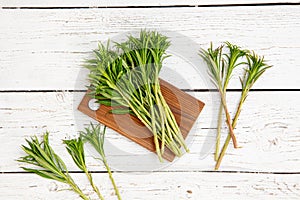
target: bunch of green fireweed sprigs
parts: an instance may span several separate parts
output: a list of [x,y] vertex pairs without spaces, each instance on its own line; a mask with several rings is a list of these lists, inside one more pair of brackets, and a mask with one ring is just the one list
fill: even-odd
[[[254,51],[244,50],[239,47],[228,42],[225,42],[225,44],[218,47],[219,48],[214,49],[212,45],[207,50],[201,49],[200,52],[200,56],[206,61],[208,69],[208,73],[212,81],[217,88],[220,94],[220,106],[218,116],[218,124],[216,141],[215,158],[216,164],[214,169],[218,170],[225,153],[230,142],[232,140],[234,148],[239,148],[234,132],[234,128],[235,128],[242,109],[242,106],[246,99],[250,90],[254,84],[261,76],[267,69],[271,67],[265,63],[264,57],[257,55]],[[240,77],[241,89],[242,89],[240,99],[234,116],[232,120],[229,113],[227,105],[226,95],[227,87],[235,69],[240,66],[244,66],[244,73],[242,77]],[[220,140],[222,120],[222,115],[224,109],[226,118],[226,122],[228,126],[229,132],[224,144],[220,153]]]
[[167,58],[166,51],[170,44],[167,37],[157,32],[142,30],[138,37],[128,36],[127,41],[120,43],[116,43],[111,47],[108,45],[99,44],[98,49],[94,51],[93,59],[86,61],[85,67],[90,70],[89,77],[90,85],[88,88],[92,97],[96,99],[98,103],[112,107],[111,112],[115,114],[123,114],[128,113],[136,117],[153,133],[156,152],[160,161],[163,161],[162,157],[166,145],[176,156],[180,157],[182,154],[181,146],[188,152],[189,152],[174,116],[164,98],[161,92],[159,80],[159,74],[163,66],[162,64],[164,59]]
[[[26,139],[28,146],[22,145],[22,149],[27,155],[18,159],[17,161],[29,164],[38,167],[36,168],[21,167],[26,171],[36,174],[44,178],[50,179],[64,183],[69,185],[71,189],[78,194],[81,198],[85,200],[90,200],[89,196],[84,193],[75,182],[71,176],[65,164],[61,158],[56,154],[52,148],[49,143],[49,132],[47,132],[43,135],[43,139],[41,142],[36,136],[29,138],[31,139]],[[97,187],[94,182],[91,174],[88,170],[85,160],[84,143],[87,142],[91,144],[100,155],[100,159],[103,163],[108,172],[111,181],[118,199],[121,200],[121,197],[112,175],[112,173],[106,159],[103,146],[104,142],[104,137],[106,129],[105,127],[103,128],[99,125],[95,126],[91,124],[90,126],[80,133],[80,135],[77,139],[65,140],[63,142],[66,146],[68,152],[79,169],[85,173],[93,190],[97,194],[99,199],[104,200],[104,198]]]

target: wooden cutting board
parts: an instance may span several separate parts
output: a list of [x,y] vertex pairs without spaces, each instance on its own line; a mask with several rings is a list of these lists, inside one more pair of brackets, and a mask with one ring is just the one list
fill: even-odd
[[[91,117],[101,123],[112,129],[149,150],[155,153],[155,147],[153,139],[153,134],[141,123],[139,119],[128,114],[121,115],[113,114],[109,113],[112,107],[101,105],[98,110],[95,111],[90,109],[88,104],[91,99],[87,93],[87,92],[83,98],[78,108],[78,110]],[[175,118],[180,128],[182,134],[185,139],[197,119],[204,106],[204,103],[184,92],[172,85],[165,81],[160,79],[161,91]],[[174,160],[175,156],[167,147],[162,157],[170,162]]]

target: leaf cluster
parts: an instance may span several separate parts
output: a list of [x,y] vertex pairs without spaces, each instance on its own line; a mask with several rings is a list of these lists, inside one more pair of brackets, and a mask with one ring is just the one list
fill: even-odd
[[43,137],[43,141],[41,143],[36,136],[32,137],[31,136],[31,140],[26,139],[28,146],[22,145],[22,148],[27,155],[27,156],[22,157],[17,161],[31,164],[38,167],[43,169],[37,169],[22,167],[25,171],[32,172],[42,177],[54,180],[65,183],[69,183],[70,179],[65,163],[62,160],[53,150],[49,144],[48,135],[49,137],[49,132],[46,132]]
[[91,122],[90,126],[83,131],[80,132],[80,138],[81,138],[85,141],[83,142],[87,142],[92,145],[94,149],[98,152],[101,157],[100,159],[103,161],[104,160],[106,160],[104,149],[104,141],[106,130],[106,126],[97,125],[93,125]]
[[79,138],[68,140],[63,140],[63,143],[66,144],[66,148],[68,152],[71,156],[74,162],[78,167],[80,169],[83,171],[86,171],[85,155],[84,152],[84,144],[80,136]]
[[[240,79],[242,90],[249,92],[253,85],[258,79],[267,69],[271,67],[265,61],[263,56],[257,55],[254,51],[250,51],[245,49],[241,49],[240,47],[229,42],[225,42],[225,44],[218,47],[215,50],[211,42],[211,47],[206,50],[202,48],[199,55],[205,60],[208,66],[208,73],[212,81],[216,86],[219,89],[223,92],[226,92],[229,81],[235,68],[239,66],[244,66],[244,75]],[[223,51],[226,47],[225,52]]]
[[246,98],[248,93],[254,84],[268,68],[272,67],[265,62],[264,57],[260,56],[259,56],[254,52],[250,52],[252,53],[247,54],[247,68],[244,69],[244,74],[242,78],[240,76],[240,80],[243,93],[243,97],[242,101],[244,102]]
[[[121,43],[115,43],[114,47],[110,47],[110,41],[106,45],[99,43],[98,49],[94,51],[95,58],[87,61],[85,67],[90,70],[89,78],[91,85],[88,87],[91,91],[90,95],[96,98],[100,104],[111,106],[123,106],[129,108],[123,110],[121,114],[126,113],[134,114],[134,112],[130,112],[131,106],[141,106],[135,102],[140,102],[146,109],[151,106],[147,100],[147,96],[153,94],[152,88],[149,86],[158,83],[158,76],[162,66],[162,61],[168,56],[164,56],[166,50],[170,44],[166,37],[156,32],[150,32],[145,30],[140,32],[140,36],[136,38],[132,36],[128,36],[128,41]],[[114,113],[118,113],[119,109]]]
[[247,50],[243,50],[239,47],[228,42],[225,42],[225,44],[218,47],[218,48],[214,49],[212,43],[211,44],[210,48],[207,49],[209,50],[201,49],[201,50],[199,54],[206,62],[208,65],[208,73],[212,81],[215,85],[222,93],[226,93],[226,90],[230,79],[235,68],[240,65],[242,65],[246,62],[238,62],[239,60],[240,59],[246,55],[248,51]]

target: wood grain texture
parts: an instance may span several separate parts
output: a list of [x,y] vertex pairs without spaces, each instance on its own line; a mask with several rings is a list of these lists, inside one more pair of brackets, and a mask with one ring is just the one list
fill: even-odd
[[[165,172],[157,172],[155,173],[114,173],[113,175],[119,187],[121,195],[124,200],[151,200],[155,199],[186,200],[199,200],[199,197],[206,199],[234,199],[239,199],[243,196],[243,199],[300,199],[300,174],[288,174],[284,175],[272,174],[250,174],[228,173],[210,173],[188,172],[173,173]],[[72,199],[81,199],[77,195],[67,190],[66,186],[62,184],[40,178],[32,174],[0,174],[0,198],[9,200],[40,199],[50,200],[55,199],[59,200]],[[113,190],[109,182],[108,175],[95,173],[93,174],[96,185],[100,185],[100,189],[107,200],[112,200],[117,198],[113,195]],[[87,194],[93,194],[83,174],[71,174]]]
[[[78,110],[82,112],[92,118],[112,129],[124,136],[140,145],[145,148],[153,152],[157,152],[156,151],[153,134],[137,117],[134,117],[129,114],[120,115],[116,115],[109,113],[113,107],[101,105],[99,109],[95,111],[89,108],[89,103],[91,99],[87,92],[78,106]],[[180,131],[184,139],[187,137],[189,132],[193,126],[197,119],[204,106],[204,103],[184,92],[163,80],[160,80],[160,86],[161,92],[165,100],[174,116],[177,123],[180,129]],[[168,148],[166,148],[162,157],[167,160],[171,162],[175,159],[175,154]]]
[[[277,6],[265,7],[260,7],[192,8],[140,9],[82,9],[58,10],[54,9],[38,10],[0,10],[0,90],[62,90],[85,89],[87,71],[81,70],[84,59],[88,58],[92,49],[96,48],[98,40],[104,41],[125,31],[142,28],[163,29],[177,32],[191,39],[200,47],[207,48],[211,40],[216,44],[227,40],[247,48],[252,49],[263,55],[274,67],[255,84],[254,88],[267,89],[299,89],[300,58],[297,54],[300,50],[300,25],[299,21],[300,15],[300,6]],[[197,89],[204,89],[208,87],[200,81],[201,77],[186,60],[179,57],[174,56],[166,60],[165,70],[160,77],[180,88]],[[234,77],[230,88],[240,88],[238,77]],[[180,48],[184,49],[189,48],[183,43]],[[183,83],[184,78],[188,84]],[[187,59],[198,59],[197,57]]]
[[262,1],[254,0],[242,0],[238,1],[234,0],[187,0],[183,1],[179,0],[163,0],[165,1],[154,0],[150,1],[142,0],[137,1],[131,0],[121,1],[123,0],[107,0],[103,1],[89,0],[67,0],[63,1],[55,0],[45,0],[41,1],[35,0],[2,0],[0,3],[0,7],[71,7],[69,8],[76,7],[105,7],[122,6],[126,7],[127,6],[161,6],[184,5],[221,5],[236,4],[241,5],[245,4],[278,3],[300,3],[296,0],[290,0],[286,1],[280,0],[260,0]]
[[[297,106],[300,96],[300,92],[251,92],[246,102],[239,120],[236,131],[237,139],[243,148],[236,150],[230,146],[221,166],[220,170],[235,171],[299,172],[300,137],[299,139],[300,128],[299,124],[300,118],[300,110]],[[56,93],[0,93],[0,136],[1,144],[0,149],[1,155],[0,172],[20,171],[20,165],[14,160],[23,154],[19,146],[24,143],[24,139],[35,134],[39,135],[46,130],[51,131],[50,141],[57,153],[65,158],[68,165],[73,170],[78,170],[72,163],[61,142],[62,139],[73,137],[86,125],[90,124],[90,118],[75,110],[85,93]],[[167,167],[157,168],[154,170],[173,171],[212,170],[214,165],[213,156],[213,146],[215,139],[215,113],[218,109],[210,105],[219,103],[217,99],[212,100],[208,92],[189,93],[204,101],[206,105],[195,125],[195,130],[192,130],[189,144],[191,153],[187,154]],[[126,165],[133,166],[129,170],[135,169],[146,170],[151,161],[157,160],[155,154],[153,159],[147,151],[113,131],[109,130],[107,134],[107,141],[123,151],[107,148],[107,154],[111,165],[119,170],[127,170]],[[228,93],[229,109],[234,110],[238,96],[238,92]],[[89,154],[87,161],[92,170],[104,170]],[[135,157],[145,157],[145,160],[137,161]]]

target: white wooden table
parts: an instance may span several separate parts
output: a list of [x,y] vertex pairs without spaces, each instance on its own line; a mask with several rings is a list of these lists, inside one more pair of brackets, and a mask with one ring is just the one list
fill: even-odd
[[[65,185],[40,178],[36,175],[23,172],[15,160],[24,154],[20,148],[26,138],[35,134],[39,135],[46,130],[51,131],[50,141],[56,151],[66,158],[75,178],[88,194],[89,190],[86,178],[77,169],[68,157],[60,140],[76,134],[78,123],[88,124],[90,119],[82,114],[75,114],[75,108],[78,103],[87,83],[85,77],[86,71],[82,69],[81,63],[96,46],[99,40],[103,41],[125,31],[142,28],[163,29],[177,32],[191,39],[201,47],[206,48],[211,40],[216,44],[228,41],[253,50],[265,56],[269,63],[274,66],[257,82],[245,105],[236,130],[238,140],[243,148],[236,150],[229,148],[219,172],[214,171],[213,150],[205,157],[198,155],[206,138],[214,138],[213,134],[209,135],[211,116],[205,111],[201,114],[198,128],[191,147],[191,153],[184,156],[170,166],[150,172],[139,168],[139,163],[130,163],[140,169],[135,171],[115,171],[114,176],[124,200],[143,199],[196,199],[300,199],[300,77],[300,2],[296,0],[281,1],[277,0],[244,0],[239,2],[232,0],[207,0],[199,1],[195,0],[137,1],[130,0],[124,1],[117,0],[107,1],[83,0],[65,1],[51,0],[0,0],[0,182],[0,199],[79,199],[76,195],[66,189]],[[106,199],[116,199],[103,166],[88,156],[88,163]],[[166,79],[182,89],[188,89],[189,92],[205,102],[209,100],[209,92],[205,92],[207,87],[196,82],[196,74],[187,72],[182,76],[192,81],[191,88],[185,88],[180,81],[172,81],[172,75],[165,75]],[[106,136],[113,142],[123,144],[131,151],[144,151],[113,132]],[[234,99],[238,97],[239,82],[234,79],[230,86],[229,99]],[[119,158],[114,152],[107,152],[109,158]],[[236,101],[232,100],[229,105],[234,111]],[[183,64],[178,61],[176,66]]]

